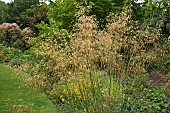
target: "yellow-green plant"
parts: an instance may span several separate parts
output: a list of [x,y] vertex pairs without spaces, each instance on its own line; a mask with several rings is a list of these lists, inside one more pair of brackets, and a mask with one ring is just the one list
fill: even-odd
[[113,81],[113,77],[105,76],[103,76],[102,72],[98,71],[99,72],[94,71],[86,74],[87,75],[76,80],[66,80],[55,84],[52,91],[54,99],[55,98],[57,98],[56,101],[61,101],[64,103],[68,103],[72,102],[72,103],[76,102],[79,103],[80,101],[83,102],[89,101],[92,99],[97,99],[101,98],[103,99],[107,99],[111,101],[113,98],[118,99],[122,99],[123,97],[122,87],[121,84],[120,84],[115,81]]

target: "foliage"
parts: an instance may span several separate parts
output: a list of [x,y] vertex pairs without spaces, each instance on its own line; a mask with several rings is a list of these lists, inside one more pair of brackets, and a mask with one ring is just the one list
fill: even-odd
[[[39,46],[37,45],[42,44],[42,40],[47,41],[51,43],[53,43],[54,40],[58,42],[58,43],[62,45],[63,43],[63,47],[65,46],[64,42],[65,42],[69,43],[70,37],[68,36],[68,32],[70,32],[75,21],[75,13],[77,9],[76,7],[76,3],[77,2],[73,1],[72,2],[68,0],[64,2],[58,1],[54,2],[49,5],[48,6],[44,4],[42,7],[42,8],[48,11],[48,23],[47,21],[43,21],[34,27],[39,30],[38,35],[37,37],[33,39],[30,43],[34,46]],[[32,19],[34,20],[34,18],[29,17],[29,19]],[[44,14],[44,10],[42,11]],[[31,23],[32,20],[30,20]],[[37,12],[36,13],[37,15]]]
[[[130,112],[154,112],[158,113],[163,112],[168,113],[168,112],[170,109],[169,96],[168,91],[164,90],[164,86],[162,83],[162,86],[156,87],[156,84],[151,84],[155,86],[151,88],[149,85],[148,76],[146,75],[145,75],[136,76],[136,77],[132,79],[130,78],[126,80],[128,81],[123,81],[123,85],[124,89],[123,91],[126,93],[127,99],[125,100],[124,107],[126,107],[129,113]],[[128,99],[130,100],[127,100]]]
[[39,0],[15,0],[12,2],[8,3],[8,8],[9,6],[7,14],[9,15],[5,22],[10,23],[16,23],[22,28],[29,27],[29,24],[27,19],[26,18],[34,12],[34,8],[36,8],[39,4]]
[[158,51],[157,52],[156,57],[157,55],[157,59],[153,60],[152,59],[148,67],[148,69],[149,67],[152,71],[153,69],[158,70],[165,75],[167,75],[169,73],[170,67],[170,62],[169,58],[170,60],[169,50],[170,52],[169,48],[165,47],[161,47],[163,48]]
[[[37,8],[38,14],[34,13],[34,17],[29,17],[31,25],[40,31],[37,37],[31,39],[29,43],[31,46],[28,53],[22,53],[19,57],[19,59],[25,56],[28,61],[19,67],[21,69],[28,72],[31,76],[30,82],[33,82],[35,87],[40,86],[61,112],[104,112],[108,113],[113,112],[135,112],[168,112],[170,109],[169,97],[167,92],[169,91],[169,80],[164,81],[161,85],[157,86],[150,83],[147,73],[153,68],[168,76],[169,70],[169,43],[168,38],[163,38],[162,35],[161,27],[165,25],[164,17],[167,18],[165,7],[162,9],[155,4],[151,4],[147,2],[142,5],[138,5],[132,2],[120,1],[113,4],[111,0],[98,1],[94,0],[76,1],[63,1],[65,2],[57,1],[48,5],[44,5]],[[11,48],[7,48],[2,45],[1,47],[0,56],[4,59],[3,55],[7,53],[3,51],[11,51]],[[30,35],[27,29],[22,31],[27,38]],[[131,5],[130,7],[119,8],[126,4]],[[165,16],[157,18],[161,12]],[[14,64],[18,63],[17,59],[14,59]],[[44,21],[39,22],[42,18],[48,22]],[[108,9],[103,6],[108,4]],[[48,14],[48,19],[44,18],[47,14]],[[137,18],[140,16],[144,17],[141,19]],[[2,39],[4,40],[10,38],[8,37]],[[81,6],[76,7],[78,3]],[[142,13],[136,11],[145,11]],[[38,15],[43,14],[42,17]],[[31,56],[28,56],[24,54],[28,54]],[[111,11],[117,11],[112,13]],[[155,22],[152,20],[156,19]]]
[[30,28],[26,28],[22,30],[19,27],[16,23],[11,23],[13,24],[7,23],[2,23],[4,24],[0,25],[0,43],[6,46],[11,47],[17,48],[23,50],[27,49],[28,48],[28,44],[27,41],[31,38],[32,34],[32,30],[31,32]]
[[6,21],[8,13],[7,15],[8,8],[8,5],[6,4],[4,4],[6,3],[0,0],[0,24],[1,24]]
[[169,35],[169,27],[168,27],[170,22],[169,19],[170,21],[169,17],[170,13],[169,9],[170,5],[169,1],[164,0],[160,0],[155,2],[151,2],[150,0],[146,0],[144,3],[140,4],[134,4],[132,5],[133,11],[133,17],[134,15],[133,19],[136,20],[138,20],[142,22],[143,24],[143,21],[146,25],[150,24],[148,25],[154,26],[158,23],[163,23],[161,22],[165,23],[162,25],[162,30],[163,34]]
[[[59,84],[60,88],[61,87],[65,85],[65,89],[62,89],[64,93],[59,93],[58,90],[60,90],[61,89],[57,89],[53,92],[57,91],[56,95],[59,98],[61,98],[60,102],[63,104],[61,106],[60,103],[58,107],[61,112],[68,112],[69,110],[75,112],[85,112],[83,113],[90,112],[96,113],[101,112],[107,112],[109,113],[116,112],[120,113],[125,112],[137,113],[136,112],[142,113],[143,112],[163,112],[167,113],[170,109],[169,96],[168,98],[167,92],[164,91],[162,87],[150,88],[149,89],[146,85],[147,80],[147,76],[145,75],[136,76],[135,78],[129,78],[125,81],[126,80],[121,80],[121,82],[119,82],[115,79],[111,79],[109,76],[108,82],[104,82],[107,81],[107,75],[103,76],[102,81],[100,81],[100,76],[98,80],[94,77],[99,75],[98,71],[97,73],[92,73],[94,74],[92,77],[91,82],[95,84],[91,84],[92,86],[83,85],[82,87],[81,88],[81,83],[85,83],[83,81],[79,82],[80,85],[78,87],[74,87],[76,83],[72,81],[68,83],[72,84],[71,85],[67,84],[68,82],[66,84]],[[90,99],[92,100],[82,101],[74,101],[75,97],[79,98],[82,96],[75,95],[78,93],[76,93],[73,96],[71,92],[74,92],[74,88],[77,92],[81,91],[80,94],[81,95],[83,91],[84,95],[85,93],[84,97],[92,92],[87,88],[93,89],[93,87],[95,91],[98,91],[98,93],[91,93],[95,95]],[[105,83],[108,83],[109,87],[110,82],[113,82],[112,83],[111,87],[115,87],[117,89],[113,91],[113,95],[110,95],[108,98],[103,95],[105,95],[109,94],[109,88],[105,87]],[[71,102],[64,98],[63,94],[67,95],[67,91],[68,93],[70,99],[71,97]],[[101,91],[103,86],[105,91]],[[71,89],[70,86],[74,86]],[[87,85],[89,83],[87,82],[86,82]],[[104,93],[100,93],[100,91],[102,92]],[[119,94],[116,96],[114,95]],[[118,87],[116,85],[117,83]]]
[[21,33],[22,31],[16,23],[11,24],[5,23],[0,26],[1,38],[0,43],[8,46],[13,45],[15,41],[17,44],[15,45],[19,45],[18,42],[19,44],[19,39],[21,42],[20,38],[21,40]]
[[107,22],[108,24],[107,17],[108,15],[109,17],[110,13],[121,13],[123,9],[124,6],[129,6],[133,5],[135,8],[135,5],[138,5],[132,0],[77,0],[78,3],[82,6],[89,6],[91,7],[89,12],[87,12],[87,15],[91,16],[93,15],[95,16],[97,21],[98,21],[98,26],[101,30],[102,29],[106,28]]
[[53,28],[54,26],[60,29],[64,29],[71,30],[73,23],[74,25],[75,19],[75,14],[77,10],[76,5],[76,1],[74,0],[64,0],[64,2],[63,2],[60,0],[56,0],[55,3],[51,4],[47,7],[48,11],[48,16],[50,23],[50,24]]
[[[38,82],[54,103],[59,105],[63,111],[71,110],[74,112],[95,112],[95,109],[99,109],[103,112],[110,112],[114,111],[127,112],[136,112],[141,110],[144,111],[146,106],[153,102],[145,98],[136,99],[136,94],[132,91],[136,88],[131,87],[129,88],[134,95],[127,94],[121,86],[123,81],[130,77],[131,78],[137,77],[141,74],[146,73],[147,63],[157,58],[155,51],[159,49],[160,33],[160,25],[155,28],[151,27],[143,27],[142,25],[138,27],[129,23],[131,19],[131,11],[129,8],[125,8],[121,14],[113,14],[108,17],[108,23],[105,28],[107,29],[99,30],[97,26],[97,22],[94,17],[85,15],[86,7],[81,7],[77,15],[78,19],[73,30],[73,32],[69,33],[65,30],[61,30],[57,28],[41,23],[40,25],[42,29],[38,38],[33,38],[30,43],[32,44],[32,49],[36,58],[31,65],[23,65],[23,68],[27,67],[31,75],[36,75],[35,78],[42,78],[43,81]],[[149,107],[146,111],[152,110]],[[147,102],[143,103],[143,99]],[[115,90],[118,85],[119,88]],[[120,95],[120,97],[114,95]]]
[[91,15],[90,16],[94,15],[96,16],[96,20],[100,23],[98,23],[98,27],[101,29],[105,28],[106,23],[107,25],[107,20],[106,18],[112,11],[114,7],[113,6],[113,1],[111,0],[77,0],[77,2],[83,6],[91,6],[90,10],[87,15]]
[[[143,29],[132,29],[135,27],[128,25],[127,21],[131,18],[124,13],[122,13],[122,18],[112,18],[112,21],[108,24],[107,29],[102,31],[98,30],[95,22],[92,17],[85,16],[80,14],[80,16],[75,28],[75,33],[71,35],[69,46],[65,46],[63,49],[62,46],[67,44],[66,37],[60,37],[59,34],[57,38],[52,39],[52,44],[50,40],[42,42],[38,47],[34,48],[37,55],[41,57],[44,56],[49,56],[49,61],[47,64],[48,69],[52,71],[52,73],[58,75],[60,71],[62,72],[73,71],[71,68],[78,70],[84,70],[95,67],[98,67],[102,69],[108,69],[107,72],[111,71],[114,67],[116,72],[114,73],[119,74],[123,74],[122,71],[119,73],[119,69],[126,71],[126,66],[128,67],[132,66],[140,70],[133,72],[126,72],[126,76],[133,73],[135,76],[136,72],[140,73],[144,68],[144,62],[149,58],[154,58],[153,54],[148,50],[157,46],[155,42],[159,40],[159,31],[153,28]],[[132,62],[138,62],[138,65],[131,65]],[[62,43],[58,43],[58,39],[61,39]],[[105,67],[101,67],[100,64],[105,65]],[[57,69],[53,69],[54,65],[56,65],[55,68]],[[49,52],[43,52],[50,50]],[[54,54],[53,51],[57,51]],[[62,67],[67,67],[62,69]],[[63,61],[65,62],[63,65]],[[57,66],[56,63],[54,63],[57,62]],[[124,67],[124,69],[121,68]],[[56,33],[57,35],[57,30]]]
[[[121,85],[115,82],[112,77],[102,75],[102,72],[94,71],[88,73],[86,73],[88,74],[82,77],[81,76],[81,80],[74,80],[57,83],[54,89],[51,93],[53,93],[53,97],[57,102],[57,108],[62,112],[66,112],[70,111],[75,112],[108,112],[113,110],[113,107],[112,109],[111,104],[118,102],[118,100],[122,100],[123,98],[122,88]],[[64,106],[60,105],[60,103],[62,103],[66,105]],[[118,107],[116,103],[114,108]]]
[[100,1],[96,0],[93,0],[92,3],[93,3],[92,6],[91,11],[88,13],[91,15],[96,15],[96,19],[99,23],[99,27],[101,28],[105,27],[105,26],[107,23],[106,17],[110,14],[111,11],[112,13],[113,8],[112,4],[112,0],[104,0]]
[[[15,50],[12,50],[12,48],[9,48],[2,45],[0,45],[0,62],[9,62],[12,58],[16,57],[17,55],[13,53],[17,53],[17,52],[15,52]],[[16,51],[18,51],[16,50]]]
[[40,6],[36,8],[36,9],[33,14],[33,15],[27,17],[28,21],[29,21],[29,25],[35,34],[38,35],[39,31],[38,27],[36,26],[42,22],[46,23],[47,25],[49,23],[48,16],[48,12],[46,8],[45,9],[45,4],[44,4]]
[[10,65],[14,67],[18,67],[22,64],[23,64],[29,60],[32,60],[33,59],[32,56],[31,52],[25,51],[24,52],[16,48],[8,47],[5,46],[1,44],[0,47],[0,63],[4,63]]
[[136,98],[132,98],[128,100],[125,100],[124,106],[126,109],[127,110],[123,109],[123,111],[128,112],[152,112],[150,113],[154,112],[158,113],[163,112],[168,113],[168,112],[170,109],[170,104],[167,96],[165,92],[164,94],[164,91],[161,91],[157,89],[149,90],[151,89],[144,89],[144,90],[140,96],[144,96],[141,98],[141,97],[137,99]]

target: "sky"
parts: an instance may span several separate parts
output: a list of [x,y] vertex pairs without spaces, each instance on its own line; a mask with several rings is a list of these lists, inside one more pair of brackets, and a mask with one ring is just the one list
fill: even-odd
[[3,1],[6,3],[8,3],[12,1],[10,0],[0,0]]

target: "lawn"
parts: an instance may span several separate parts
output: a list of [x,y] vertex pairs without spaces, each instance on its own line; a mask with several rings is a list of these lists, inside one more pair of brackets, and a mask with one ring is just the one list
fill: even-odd
[[17,75],[16,71],[14,71],[14,69],[8,66],[6,66],[2,64],[0,64],[0,113],[57,113],[57,111],[53,104],[52,103],[42,91],[37,89],[35,90],[27,86],[22,85],[25,83],[22,80],[21,81]]

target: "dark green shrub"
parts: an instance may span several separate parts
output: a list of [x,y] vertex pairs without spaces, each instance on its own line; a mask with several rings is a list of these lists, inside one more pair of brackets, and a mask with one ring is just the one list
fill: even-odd
[[14,0],[9,3],[8,4],[8,12],[7,10],[8,17],[5,22],[10,23],[17,23],[22,29],[26,27],[30,27],[29,23],[27,19],[27,16],[29,16],[33,14],[35,8],[39,6],[40,4],[39,0],[23,0],[25,1],[21,0]]
[[7,47],[2,45],[0,45],[0,62],[5,63],[7,63],[11,61],[11,60],[16,58],[20,53],[20,51],[14,48]]
[[33,13],[33,14],[27,17],[27,19],[29,22],[29,24],[31,28],[36,35],[38,35],[39,31],[39,28],[36,26],[42,22],[46,23],[47,25],[49,23],[48,14],[48,10],[44,7],[48,7],[44,4],[40,6],[36,8],[36,9]]

